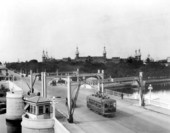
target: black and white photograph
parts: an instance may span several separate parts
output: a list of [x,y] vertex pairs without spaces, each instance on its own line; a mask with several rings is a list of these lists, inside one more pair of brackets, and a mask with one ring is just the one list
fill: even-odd
[[170,29],[170,0],[0,0],[0,133],[170,133]]

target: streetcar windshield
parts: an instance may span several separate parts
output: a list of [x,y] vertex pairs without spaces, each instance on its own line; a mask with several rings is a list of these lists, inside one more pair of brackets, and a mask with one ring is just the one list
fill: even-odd
[[113,108],[114,107],[113,103],[105,103],[104,106],[106,108]]

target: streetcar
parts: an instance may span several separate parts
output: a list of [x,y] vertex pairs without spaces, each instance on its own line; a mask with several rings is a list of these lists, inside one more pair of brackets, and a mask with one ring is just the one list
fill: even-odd
[[86,99],[87,101],[87,107],[95,112],[104,116],[114,116],[114,115],[116,111],[116,100],[112,99],[111,99],[107,96],[103,95],[100,93],[95,93],[97,94],[93,94],[89,96],[88,95]]

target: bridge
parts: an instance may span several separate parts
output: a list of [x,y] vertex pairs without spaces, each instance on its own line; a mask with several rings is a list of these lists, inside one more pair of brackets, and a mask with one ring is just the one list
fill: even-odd
[[[147,85],[148,84],[157,83],[170,82],[170,78],[166,77],[161,78],[157,77],[153,77],[155,78],[145,78],[143,79]],[[121,83],[126,82],[136,81],[139,80],[139,77],[135,76],[137,77],[133,76],[135,77],[127,77],[117,78],[113,78],[112,81],[113,82]]]
[[[65,100],[64,100],[67,96],[67,88],[64,86],[48,86],[47,93],[48,91],[48,96],[49,98],[53,96],[57,97],[61,97],[62,98],[58,98],[56,105],[56,117],[62,125],[66,128],[65,132],[76,133],[92,133],[90,132],[97,133],[109,133],[113,132],[120,133],[137,133],[135,132],[141,133],[145,132],[152,133],[158,133],[162,132],[165,133],[169,133],[170,131],[170,127],[166,125],[170,124],[170,115],[169,110],[154,106],[147,104],[146,106],[142,107],[139,106],[138,101],[128,98],[125,97],[123,100],[118,96],[110,95],[112,99],[113,98],[117,100],[117,111],[115,116],[110,118],[105,117],[98,114],[90,110],[86,107],[86,96],[92,94],[95,90],[91,89],[91,90],[84,89],[82,88],[79,93],[77,104],[77,106],[75,110],[74,119],[74,123],[70,124],[67,120],[68,116],[67,108],[65,105]],[[22,87],[25,91],[29,90],[28,86],[24,83],[19,80],[14,82],[18,85]],[[41,91],[41,82],[36,80],[35,85],[35,92],[37,92]],[[71,88],[73,92],[76,88],[76,86],[72,86]],[[26,77],[25,79],[28,83],[30,79]]]

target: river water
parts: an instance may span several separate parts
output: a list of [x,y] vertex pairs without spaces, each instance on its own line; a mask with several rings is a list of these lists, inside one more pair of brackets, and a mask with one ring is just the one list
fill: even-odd
[[[151,99],[157,99],[162,102],[170,103],[170,83],[169,82],[167,83],[155,84],[151,85],[153,86],[153,88],[151,92]],[[145,95],[148,99],[150,97],[150,93],[148,89],[148,84],[146,87],[147,92],[146,90],[146,95]]]
[[[146,84],[144,92],[145,96],[145,98],[150,98],[151,95],[151,99],[158,100],[162,102],[169,103],[170,103],[170,82],[166,82],[168,83],[156,83],[152,84],[153,90],[152,88],[151,94],[150,96],[150,92],[148,88],[149,84]],[[126,93],[133,94],[134,96],[134,97],[138,95],[138,89],[136,88],[132,88],[128,87],[130,88],[125,88],[121,90],[117,90],[117,91]]]

